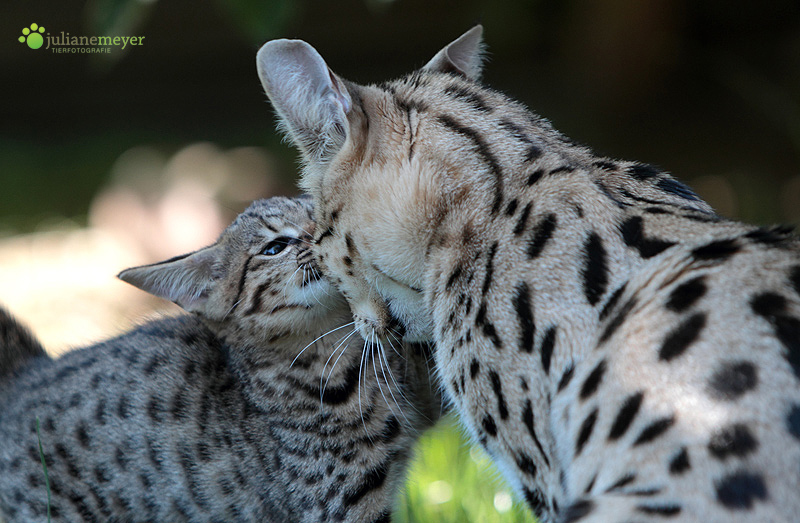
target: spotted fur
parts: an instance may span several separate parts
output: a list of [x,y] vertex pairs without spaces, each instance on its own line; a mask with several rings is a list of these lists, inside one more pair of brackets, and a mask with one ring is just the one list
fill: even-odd
[[511,484],[542,521],[660,521],[669,517],[690,521],[791,521],[800,513],[800,300],[798,293],[800,246],[785,230],[752,227],[720,218],[690,189],[659,168],[640,163],[603,158],[563,136],[546,121],[507,96],[480,84],[481,29],[477,26],[440,51],[425,67],[393,82],[362,86],[339,79],[305,41],[278,40],[265,44],[256,58],[262,83],[291,139],[299,146],[306,164],[302,183],[317,202],[316,257],[347,299],[363,337],[390,340],[397,330],[410,339],[435,341],[435,368],[464,425],[488,451]]
[[[48,493],[38,448],[37,421],[51,492],[50,513],[54,522],[190,521],[194,522],[337,521],[388,521],[411,447],[417,437],[440,413],[430,387],[423,348],[406,346],[415,359],[367,350],[341,327],[351,320],[346,304],[331,285],[317,275],[308,245],[314,230],[310,199],[275,198],[254,203],[208,248],[155,265],[125,270],[119,277],[157,295],[173,300],[195,314],[151,321],[115,339],[68,353],[55,361],[43,356],[25,357],[14,376],[0,380],[0,519],[8,523],[46,521]],[[4,336],[0,360],[6,360],[9,347]]]

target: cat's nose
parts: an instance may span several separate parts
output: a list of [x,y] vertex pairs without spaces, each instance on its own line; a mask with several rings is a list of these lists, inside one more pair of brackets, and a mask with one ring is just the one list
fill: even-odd
[[390,316],[388,312],[385,308],[371,306],[362,304],[352,306],[355,325],[356,329],[363,339],[368,342],[383,341],[388,340],[390,332]]

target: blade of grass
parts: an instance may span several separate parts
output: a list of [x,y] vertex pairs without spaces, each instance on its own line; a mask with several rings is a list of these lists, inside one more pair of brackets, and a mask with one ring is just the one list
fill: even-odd
[[36,429],[38,444],[39,454],[44,472],[47,497],[47,519],[48,523],[51,523],[51,495],[48,472],[45,458],[41,441],[40,430],[40,422],[38,416],[36,418]]

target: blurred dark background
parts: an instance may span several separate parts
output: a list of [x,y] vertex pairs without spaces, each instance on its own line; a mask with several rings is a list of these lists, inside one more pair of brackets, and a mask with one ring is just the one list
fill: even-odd
[[[41,221],[64,216],[82,223],[97,192],[110,183],[114,164],[126,151],[143,145],[168,157],[188,144],[207,141],[224,150],[248,145],[265,149],[271,175],[281,182],[266,191],[293,191],[294,153],[275,135],[272,115],[255,73],[254,55],[262,41],[277,37],[302,38],[316,47],[335,71],[353,81],[368,82],[397,76],[424,64],[438,49],[478,21],[483,24],[490,53],[484,80],[522,100],[571,137],[607,155],[656,163],[691,184],[722,213],[757,222],[800,222],[800,3],[795,0],[738,1],[720,0],[497,1],[359,0],[322,1],[60,0],[5,3],[0,24],[3,77],[0,107],[0,229],[7,234],[35,230]],[[44,49],[33,50],[16,40],[33,21],[52,34],[91,35],[115,34],[145,36],[144,45],[105,55],[56,54]]]

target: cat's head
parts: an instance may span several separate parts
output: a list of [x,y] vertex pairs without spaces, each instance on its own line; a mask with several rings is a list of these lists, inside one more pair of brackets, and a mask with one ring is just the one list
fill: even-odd
[[452,116],[467,104],[480,102],[474,93],[481,70],[482,28],[478,25],[439,51],[423,68],[395,82],[365,86],[353,84],[334,74],[314,48],[300,40],[276,40],[266,43],[256,55],[259,77],[280,119],[280,125],[301,153],[304,167],[301,185],[315,198],[317,225],[314,251],[327,276],[333,279],[350,304],[359,331],[365,339],[375,334],[384,337],[400,331],[412,342],[432,339],[432,317],[422,291],[427,286],[422,268],[433,242],[440,241],[436,227],[446,213],[464,203],[470,191],[491,193],[494,187],[491,174],[468,188],[458,176],[465,169],[486,169],[474,153],[476,142],[465,129],[461,134]]
[[222,337],[238,343],[252,341],[257,345],[297,336],[307,336],[349,321],[349,311],[342,297],[328,281],[320,276],[310,251],[310,242],[314,233],[313,206],[309,197],[293,198],[275,197],[254,202],[223,232],[215,243],[197,251],[155,264],[127,269],[119,274],[119,278],[149,293],[174,302],[184,309],[201,317]]

